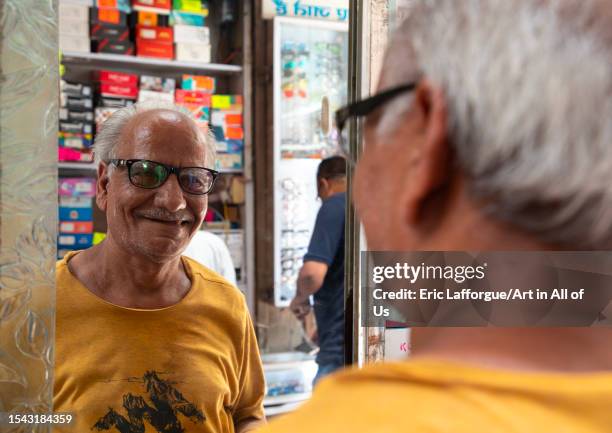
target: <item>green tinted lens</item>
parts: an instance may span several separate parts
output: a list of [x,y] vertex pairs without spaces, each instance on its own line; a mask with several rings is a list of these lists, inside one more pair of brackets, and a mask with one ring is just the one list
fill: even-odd
[[205,194],[209,192],[212,187],[214,179],[213,174],[207,170],[200,168],[186,168],[181,170],[179,178],[179,183],[186,192],[193,194]]
[[157,188],[166,180],[168,173],[164,166],[150,161],[137,161],[131,165],[129,174],[131,182],[138,187],[147,188]]

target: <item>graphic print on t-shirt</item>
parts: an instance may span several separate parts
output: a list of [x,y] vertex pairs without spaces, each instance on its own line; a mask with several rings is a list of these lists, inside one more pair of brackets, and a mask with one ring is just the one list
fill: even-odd
[[142,382],[148,397],[148,402],[145,397],[128,393],[124,395],[122,405],[126,412],[127,417],[123,415],[110,406],[108,412],[99,419],[91,429],[101,431],[114,429],[122,433],[143,433],[145,429],[145,422],[153,426],[158,433],[181,433],[185,431],[179,419],[179,413],[196,423],[203,423],[206,419],[203,413],[192,403],[187,400],[173,385],[170,381],[160,379],[158,375],[163,373],[152,371],[147,371],[142,378],[131,378],[126,380],[131,382],[135,381]]

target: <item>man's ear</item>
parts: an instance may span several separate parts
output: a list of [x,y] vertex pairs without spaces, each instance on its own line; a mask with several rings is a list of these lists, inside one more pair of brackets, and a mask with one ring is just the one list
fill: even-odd
[[324,178],[319,178],[318,181],[318,190],[319,194],[323,193],[324,194],[328,191],[329,185],[329,180]]
[[108,172],[110,168],[108,164],[104,162],[100,162],[97,169],[96,196],[96,203],[100,210],[106,211],[108,192],[109,174]]
[[410,178],[413,204],[409,208],[407,217],[409,223],[414,224],[418,223],[423,208],[427,200],[450,180],[450,151],[448,139],[448,114],[445,93],[439,88],[426,81],[422,81],[417,87],[413,104],[414,115],[418,119],[420,124],[418,128],[422,139],[412,168],[413,172]]

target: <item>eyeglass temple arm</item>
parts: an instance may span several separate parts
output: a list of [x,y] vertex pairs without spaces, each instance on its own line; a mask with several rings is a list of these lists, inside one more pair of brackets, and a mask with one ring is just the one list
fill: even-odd
[[375,109],[390,99],[401,93],[411,91],[416,88],[417,83],[409,83],[386,90],[373,96],[346,106],[340,109],[336,113],[336,124],[339,130],[343,128],[347,120],[352,117],[361,117],[368,114]]

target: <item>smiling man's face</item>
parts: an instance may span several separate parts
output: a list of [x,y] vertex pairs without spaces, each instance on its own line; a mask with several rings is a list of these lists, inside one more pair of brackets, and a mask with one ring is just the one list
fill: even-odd
[[[191,195],[182,190],[175,175],[171,174],[160,187],[153,189],[144,189],[132,185],[129,179],[127,167],[114,167],[105,182],[106,170],[102,173],[98,182],[97,203],[106,214],[109,234],[117,246],[134,255],[144,256],[155,262],[163,262],[180,255],[202,223],[207,209],[207,195]],[[123,129],[115,155],[119,159],[146,159],[178,167],[207,167],[205,144],[200,142],[195,123],[181,114],[167,110],[151,110],[135,115]]]

